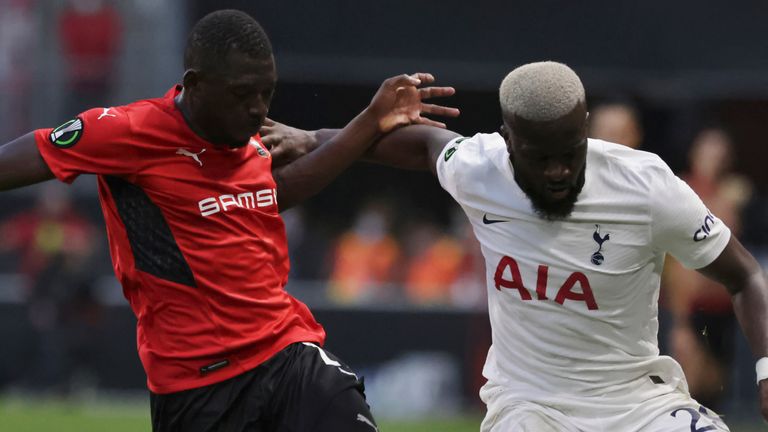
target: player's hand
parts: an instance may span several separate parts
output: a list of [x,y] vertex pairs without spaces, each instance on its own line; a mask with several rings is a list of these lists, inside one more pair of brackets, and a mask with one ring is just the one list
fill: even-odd
[[313,132],[292,127],[266,118],[264,124],[260,130],[262,142],[270,151],[272,158],[272,166],[277,167],[285,165],[310,152],[315,145],[315,136]]
[[455,91],[453,87],[418,87],[433,83],[436,79],[429,73],[417,73],[410,75],[401,75],[387,79],[382,84],[372,100],[366,111],[372,113],[378,120],[379,132],[385,133],[399,127],[411,124],[422,124],[445,128],[445,124],[422,116],[422,114],[426,114],[450,117],[455,117],[459,115],[459,109],[438,105],[423,103],[425,99],[454,95]]
[[759,396],[761,413],[764,419],[768,422],[768,379],[765,379],[759,382]]

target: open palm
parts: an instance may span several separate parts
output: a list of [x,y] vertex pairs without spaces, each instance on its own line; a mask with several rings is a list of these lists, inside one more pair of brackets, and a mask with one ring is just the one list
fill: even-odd
[[435,81],[434,77],[427,73],[417,73],[412,75],[402,75],[390,78],[384,81],[371,102],[368,109],[374,111],[379,119],[379,128],[381,133],[385,133],[399,127],[411,124],[422,124],[445,128],[445,124],[422,116],[422,114],[427,114],[451,117],[459,116],[459,109],[432,104],[423,103],[423,100],[435,97],[441,97],[453,95],[456,91],[451,87],[417,87],[424,84],[430,84]]

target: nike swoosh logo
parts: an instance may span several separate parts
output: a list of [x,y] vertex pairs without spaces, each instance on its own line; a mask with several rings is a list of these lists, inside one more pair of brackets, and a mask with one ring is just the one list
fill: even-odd
[[486,224],[491,224],[503,222],[507,222],[510,220],[502,219],[488,219],[487,214],[484,214],[483,219],[483,223]]

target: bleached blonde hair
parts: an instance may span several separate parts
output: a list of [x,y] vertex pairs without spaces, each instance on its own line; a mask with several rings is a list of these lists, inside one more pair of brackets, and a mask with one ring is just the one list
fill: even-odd
[[499,92],[501,109],[505,118],[512,115],[533,121],[548,121],[557,119],[572,111],[577,104],[585,101],[585,92],[582,82],[573,70],[565,64],[551,61],[546,61],[526,64],[511,71],[502,81]]

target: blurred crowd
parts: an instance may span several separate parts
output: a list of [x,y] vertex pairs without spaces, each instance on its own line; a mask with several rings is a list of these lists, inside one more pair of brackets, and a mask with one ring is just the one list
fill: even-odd
[[[35,350],[28,364],[12,377],[12,384],[23,388],[67,393],[79,386],[88,386],[93,377],[90,368],[99,351],[98,343],[104,306],[95,297],[95,286],[100,274],[93,270],[103,268],[102,262],[109,259],[103,235],[103,226],[93,221],[93,216],[77,210],[69,188],[55,181],[36,188],[34,199],[17,201],[7,197],[2,198],[0,225],[0,274],[15,274],[16,278],[5,278],[0,290],[6,299],[19,297],[25,306],[27,323],[33,330]],[[102,0],[68,0],[57,5],[55,16],[50,19],[61,67],[46,73],[44,82],[60,81],[64,92],[59,111],[68,115],[102,104],[114,91],[114,69],[121,45],[122,31],[121,16],[112,3]],[[39,75],[45,66],[34,53],[41,51],[40,29],[43,25],[43,2],[35,0],[0,0],[0,126],[2,142],[34,129],[32,110],[41,108],[33,96],[35,87],[40,85]],[[13,287],[9,281],[21,281]]]
[[[44,22],[46,15],[43,11],[44,2],[37,0],[0,0],[0,96],[0,125],[4,136],[11,137],[28,131],[31,127],[31,110],[40,108],[31,96],[34,86],[40,85],[41,75],[47,83],[60,81],[64,90],[61,112],[79,112],[90,107],[99,105],[110,99],[115,86],[115,67],[122,44],[123,30],[121,15],[112,3],[104,0],[68,0],[60,3],[56,11],[56,16]],[[61,60],[52,71],[49,65],[33,53],[44,52],[40,29],[47,27],[48,21],[53,24],[55,46],[50,48]]]
[[[285,215],[292,265],[291,278],[298,281],[311,279],[327,281],[327,295],[334,303],[368,305],[386,303],[407,303],[426,306],[446,305],[459,307],[482,308],[485,304],[484,264],[479,246],[464,215],[457,210],[451,216],[449,226],[442,226],[426,217],[409,218],[405,215],[397,215],[399,204],[382,199],[374,199],[363,204],[350,227],[328,239],[312,235],[313,224],[307,221],[301,208],[289,211]],[[394,229],[396,219],[404,221]]]

